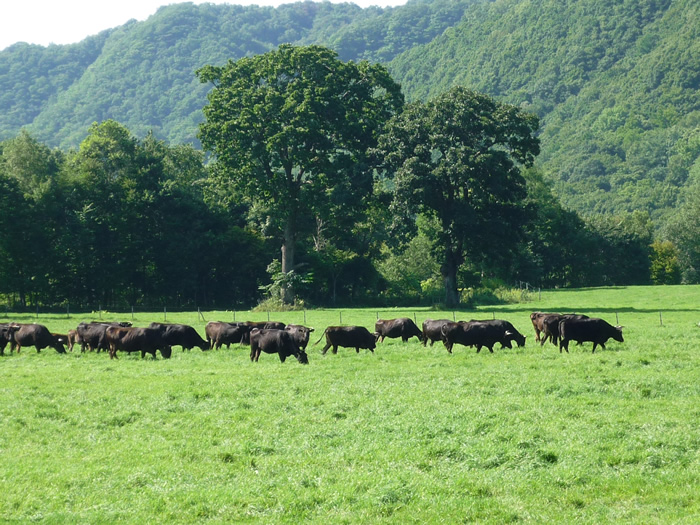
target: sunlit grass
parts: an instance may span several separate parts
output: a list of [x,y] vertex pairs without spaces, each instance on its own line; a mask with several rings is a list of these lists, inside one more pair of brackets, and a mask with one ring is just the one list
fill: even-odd
[[[529,338],[525,348],[479,353],[457,345],[452,356],[439,344],[425,349],[416,341],[387,340],[373,353],[340,348],[337,355],[320,356],[321,345],[309,347],[310,366],[264,354],[258,363],[250,363],[247,346],[208,352],[175,350],[170,360],[125,356],[111,362],[105,354],[59,354],[48,348],[38,355],[32,348],[0,359],[0,481],[0,519],[19,522],[84,523],[144,522],[376,523],[475,522],[581,522],[694,523],[700,518],[700,438],[696,422],[700,420],[699,287],[662,287],[543,292],[540,301],[453,314],[458,318],[506,318]],[[552,345],[536,346],[528,315],[533,310],[577,311],[623,323],[626,343],[611,342],[593,355],[588,344],[561,355]],[[366,310],[306,311],[307,324],[316,327],[313,344],[326,326],[342,322],[372,327],[376,317],[452,317],[452,311]],[[64,331],[89,317],[39,316],[52,331]],[[168,320],[190,323],[203,333],[204,322],[195,314],[168,314]],[[270,315],[285,322],[303,322],[303,311]],[[162,313],[136,314],[135,325],[163,319]],[[207,320],[232,320],[233,312],[203,312]],[[266,319],[266,314],[237,313],[237,319]]]

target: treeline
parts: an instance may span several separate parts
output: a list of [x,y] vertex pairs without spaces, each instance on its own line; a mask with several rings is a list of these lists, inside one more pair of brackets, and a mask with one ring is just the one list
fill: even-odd
[[[78,150],[63,151],[49,148],[25,132],[0,144],[0,300],[13,307],[56,306],[70,304],[72,309],[166,304],[175,307],[250,307],[269,296],[282,276],[273,262],[279,255],[279,241],[250,223],[251,207],[236,199],[232,190],[205,165],[203,153],[190,146],[171,146],[149,135],[139,140],[118,122],[108,121],[93,125]],[[459,270],[460,288],[520,280],[542,287],[641,284],[651,282],[678,282],[684,270],[687,282],[698,282],[697,222],[700,191],[688,194],[686,207],[670,234],[678,243],[651,248],[653,226],[644,213],[586,220],[562,208],[537,169],[524,172],[527,183],[525,236],[514,241],[513,256],[499,265],[489,266],[469,260]],[[397,246],[387,228],[391,220],[386,193],[377,190],[363,205],[362,216],[351,230],[340,224],[316,224],[316,230],[297,239],[297,262],[303,276],[295,285],[296,298],[308,305],[415,304],[422,300],[441,301],[443,287],[439,265],[431,247],[436,225],[427,218],[419,220],[417,232],[403,245]]]

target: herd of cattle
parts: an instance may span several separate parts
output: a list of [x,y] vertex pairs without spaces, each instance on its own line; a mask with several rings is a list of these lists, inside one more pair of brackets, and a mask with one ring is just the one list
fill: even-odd
[[[184,324],[152,323],[147,327],[133,327],[129,322],[83,322],[66,334],[51,333],[45,325],[12,323],[0,324],[0,356],[9,343],[11,351],[19,353],[22,347],[34,346],[38,352],[49,346],[62,354],[79,344],[82,351],[107,351],[111,359],[117,358],[117,352],[141,352],[142,358],[148,353],[155,358],[158,351],[163,358],[171,358],[172,346],[181,346],[184,351],[197,347],[203,350],[220,349],[222,345],[241,344],[250,346],[250,360],[257,362],[261,353],[277,354],[282,362],[292,355],[302,364],[308,364],[307,345],[314,329],[300,325],[269,322],[209,322],[205,328],[206,339],[202,338],[193,327]],[[361,326],[333,326],[326,328],[316,345],[325,337],[324,355],[330,347],[335,354],[339,347],[374,350],[378,342],[383,342],[385,338],[400,338],[405,342],[415,336],[425,345],[441,340],[450,354],[455,344],[476,347],[477,354],[485,346],[491,353],[495,344],[500,342],[501,348],[512,348],[513,341],[519,346],[525,346],[525,337],[510,322],[503,320],[476,320],[455,322],[445,319],[424,321],[421,329],[408,317],[388,320],[377,320],[374,333]],[[530,316],[535,333],[535,340],[542,345],[548,340],[567,352],[569,342],[593,342],[593,353],[599,344],[603,349],[610,338],[623,343],[622,327],[613,326],[601,319],[583,315],[533,312]]]

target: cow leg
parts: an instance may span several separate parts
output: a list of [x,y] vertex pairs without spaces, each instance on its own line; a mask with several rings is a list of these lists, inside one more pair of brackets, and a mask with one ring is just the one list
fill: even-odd
[[282,352],[278,352],[279,357],[281,362],[284,363],[286,359],[286,357]]
[[330,348],[331,344],[329,341],[324,348],[322,350],[322,355],[325,355],[328,349]]
[[356,347],[356,353],[359,353],[360,350],[359,347]]
[[337,345],[333,345],[332,352],[333,354],[337,354],[337,349],[338,349]]

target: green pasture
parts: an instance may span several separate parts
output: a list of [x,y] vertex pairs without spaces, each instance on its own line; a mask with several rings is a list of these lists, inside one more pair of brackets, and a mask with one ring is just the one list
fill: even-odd
[[[111,362],[106,354],[24,350],[0,359],[0,522],[7,523],[470,523],[699,523],[700,515],[700,286],[560,290],[529,294],[528,302],[443,313],[426,309],[365,309],[270,313],[271,319],[314,326],[308,366],[263,354],[259,363],[250,363],[247,346],[206,352],[174,350],[172,360],[123,355]],[[450,356],[441,344],[426,348],[413,341],[387,340],[374,353],[344,349],[322,356],[316,341],[326,326],[339,324],[373,326],[375,318],[415,317],[419,325],[425,318],[507,318],[528,337],[526,347],[482,352],[458,346]],[[528,313],[536,310],[586,313],[624,326],[625,343],[609,342],[606,349],[591,353],[591,344],[570,347],[571,354],[561,354],[553,345],[536,345]],[[60,333],[100,314],[9,316],[10,321],[37,321]],[[167,313],[167,321],[190,323],[202,334],[205,323],[197,313]],[[134,313],[134,325],[164,320],[164,312]],[[233,320],[234,312],[201,312],[206,320]],[[236,320],[266,320],[267,313],[235,312]],[[131,313],[102,312],[103,319],[131,320]]]

